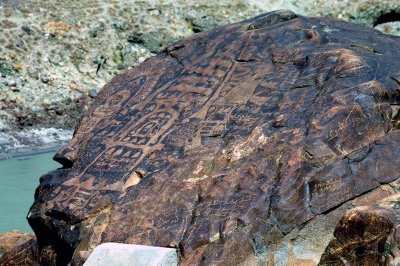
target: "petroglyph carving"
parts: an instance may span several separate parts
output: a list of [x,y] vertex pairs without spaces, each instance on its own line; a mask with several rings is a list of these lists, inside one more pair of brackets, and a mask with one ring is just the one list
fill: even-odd
[[[300,17],[288,11],[279,11],[196,35],[177,43],[139,66],[115,78],[105,86],[79,123],[72,141],[55,155],[55,159],[63,163],[64,168],[43,176],[28,219],[36,233],[44,261],[81,264],[84,258],[79,254],[85,254],[102,242],[120,242],[146,245],[179,247],[182,265],[214,264],[241,265],[249,261],[264,263],[273,259],[272,247],[294,229],[364,193],[399,178],[400,138],[399,128],[400,78],[399,39],[356,25],[330,19]],[[327,32],[327,26],[338,30]]]

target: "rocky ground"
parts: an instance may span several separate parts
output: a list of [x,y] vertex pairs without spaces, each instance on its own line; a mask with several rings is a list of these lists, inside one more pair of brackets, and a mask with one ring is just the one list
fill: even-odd
[[0,0],[0,154],[13,153],[17,149],[37,146],[59,145],[70,138],[74,127],[81,113],[86,109],[101,87],[115,75],[138,64],[180,38],[221,25],[236,22],[266,12],[277,9],[291,9],[300,14],[320,16],[330,16],[360,23],[393,34],[400,34],[400,5],[399,1],[359,0],[333,1],[311,0],[269,1],[253,0],[240,1],[236,0],[210,1],[159,0],[139,1],[115,0],[111,1],[99,0],[66,1],[62,0],[41,1],[33,0]]

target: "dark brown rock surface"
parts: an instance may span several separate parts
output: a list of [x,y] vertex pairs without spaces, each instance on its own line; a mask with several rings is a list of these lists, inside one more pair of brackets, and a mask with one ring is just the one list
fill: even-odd
[[[285,10],[265,14],[243,22],[222,27],[182,40],[134,69],[116,77],[105,86],[81,120],[72,141],[55,155],[55,159],[63,164],[64,168],[42,176],[28,219],[38,238],[42,263],[81,263],[95,246],[103,242],[116,242],[175,247],[180,250],[182,265],[211,264],[240,265],[270,262],[277,263],[276,247],[283,238],[296,232],[317,218],[329,214],[348,201],[399,178],[400,138],[400,38],[347,22],[324,18],[304,18]],[[310,259],[305,258],[304,265],[312,265]]]
[[[378,204],[371,206],[361,206],[347,211],[336,228],[334,234],[336,238],[331,241],[321,259],[320,265],[359,265],[365,266],[390,265],[398,265],[400,261],[399,257],[400,249],[400,193],[385,199]],[[397,263],[392,261],[397,257]]]
[[[0,264],[2,266],[31,266],[38,265],[39,258],[38,257],[38,248],[36,238],[33,234],[29,233],[23,233],[17,230],[13,230],[8,232],[4,234],[0,234]],[[6,252],[3,255],[2,252]]]

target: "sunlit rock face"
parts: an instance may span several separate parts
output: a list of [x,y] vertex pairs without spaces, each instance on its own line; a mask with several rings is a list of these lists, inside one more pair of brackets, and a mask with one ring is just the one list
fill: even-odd
[[[179,252],[181,265],[215,264],[234,265],[265,263],[303,263],[316,266],[333,235],[333,229],[353,199],[399,179],[398,161],[400,157],[400,39],[362,26],[326,18],[306,18],[287,11],[277,11],[198,34],[178,42],[134,69],[116,77],[104,87],[81,120],[70,143],[54,156],[65,167],[42,176],[28,219],[38,238],[41,263],[82,263],[96,246],[105,241],[176,248]],[[303,244],[312,252],[299,256]],[[310,234],[317,225],[324,229]],[[398,193],[393,187],[389,194]]]

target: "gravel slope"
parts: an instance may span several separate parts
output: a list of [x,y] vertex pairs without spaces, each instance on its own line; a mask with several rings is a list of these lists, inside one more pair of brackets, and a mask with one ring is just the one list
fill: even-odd
[[[110,1],[100,0],[65,1],[61,0],[38,1],[34,0],[0,0],[0,154],[10,153],[22,147],[39,146],[54,142],[57,146],[68,140],[79,116],[86,109],[101,87],[115,75],[138,64],[180,38],[221,25],[234,22],[276,9],[291,9],[298,13],[306,15],[329,16],[357,22],[371,27],[379,23],[398,19],[400,12],[400,1],[375,1],[371,0],[339,1],[306,0],[274,1],[249,0],[245,1],[182,1],[158,0],[140,1],[114,0]],[[378,29],[394,34],[400,34],[400,22],[391,22],[378,25]]]

